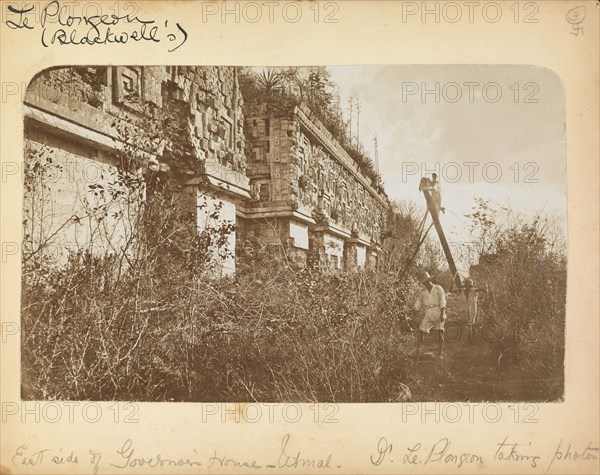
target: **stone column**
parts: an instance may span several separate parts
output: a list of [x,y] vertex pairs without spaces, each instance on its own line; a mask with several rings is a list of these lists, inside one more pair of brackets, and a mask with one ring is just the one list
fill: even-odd
[[344,252],[343,261],[344,270],[348,271],[352,271],[356,270],[357,266],[357,246],[355,242],[349,241],[345,241],[344,246]]
[[324,269],[327,265],[327,257],[325,253],[325,246],[324,231],[317,228],[309,229],[309,249],[307,259],[308,266],[319,269]]

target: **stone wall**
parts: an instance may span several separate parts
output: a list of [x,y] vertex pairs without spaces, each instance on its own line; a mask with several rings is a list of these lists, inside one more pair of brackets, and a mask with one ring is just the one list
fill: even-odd
[[[316,248],[312,254],[314,258],[329,267],[339,267],[338,262],[349,268],[366,266],[375,262],[370,256],[375,255],[380,244],[389,202],[387,196],[377,191],[369,178],[361,173],[358,165],[312,113],[303,107],[278,108],[264,102],[246,107],[246,127],[248,166],[248,173],[259,200],[245,204],[245,209],[249,216],[271,216],[288,222],[290,227],[297,222],[309,227],[312,234],[311,245]],[[339,254],[328,244],[328,234],[333,239],[340,239]],[[290,228],[291,237],[294,228]]]
[[[25,142],[26,154],[30,159],[28,163],[29,171],[24,199],[24,230],[29,244],[25,250],[31,252],[44,248],[46,257],[59,264],[65,264],[70,253],[91,248],[95,254],[103,254],[112,250],[121,249],[132,235],[131,221],[119,218],[125,210],[133,221],[135,210],[126,210],[125,200],[107,200],[97,191],[107,189],[117,181],[116,170],[105,152],[34,127],[27,127],[28,137]],[[107,208],[102,207],[105,202],[111,203]]]
[[176,85],[175,96],[189,106],[191,127],[191,136],[198,158],[219,163],[230,169],[244,174],[246,170],[243,104],[243,100],[238,88],[237,76],[233,67],[172,67],[167,69],[170,73],[170,80]]
[[243,174],[246,170],[243,104],[234,67],[132,67],[121,66],[117,67],[78,67],[50,69],[38,74],[29,85],[24,103],[66,119],[91,130],[105,134],[118,140],[121,132],[117,125],[122,122],[132,122],[142,129],[149,128],[144,111],[136,98],[166,110],[169,102],[178,107],[189,131],[189,137],[179,137],[184,140],[190,140],[194,146],[197,159],[217,162]]
[[[320,121],[304,106],[275,107],[271,104],[245,104],[239,89],[237,71],[234,67],[158,66],[118,66],[114,67],[74,67],[49,69],[36,76],[29,86],[24,105],[26,148],[42,147],[62,165],[60,173],[71,173],[68,181],[63,178],[51,184],[53,206],[77,217],[72,223],[50,225],[57,239],[76,243],[80,247],[95,244],[94,233],[82,231],[76,220],[87,215],[90,229],[98,226],[89,215],[90,185],[102,185],[115,170],[112,164],[119,155],[132,148],[168,183],[189,196],[200,228],[204,223],[198,199],[206,197],[215,203],[223,202],[223,222],[235,221],[238,228],[227,244],[234,253],[237,241],[255,240],[292,250],[297,262],[306,262],[310,255],[319,266],[334,268],[352,268],[374,265],[389,202]],[[110,225],[112,242],[127,239],[126,224],[116,219]],[[102,176],[84,174],[97,164],[104,170]],[[235,265],[231,259],[224,264],[229,274]],[[71,217],[57,216],[57,223]]]
[[[231,67],[120,67],[73,67],[48,69],[37,75],[29,85],[24,104],[25,120],[25,160],[29,160],[39,151],[52,160],[55,177],[41,184],[47,191],[44,206],[46,210],[42,218],[39,205],[33,207],[41,188],[26,190],[24,214],[45,227],[48,236],[53,236],[53,255],[59,249],[92,247],[103,250],[119,250],[119,243],[128,239],[130,232],[126,218],[97,219],[92,212],[94,187],[105,186],[115,172],[115,158],[131,149],[138,147],[150,165],[162,172],[176,188],[186,193],[198,194],[223,203],[222,220],[235,222],[236,208],[251,196],[246,170],[243,101],[238,85],[236,70]],[[106,237],[100,238],[97,230],[108,226]],[[235,232],[227,245],[235,252]],[[203,223],[199,206],[197,213],[199,227]],[[224,262],[230,274],[232,262]],[[31,237],[40,241],[42,235],[36,234]]]

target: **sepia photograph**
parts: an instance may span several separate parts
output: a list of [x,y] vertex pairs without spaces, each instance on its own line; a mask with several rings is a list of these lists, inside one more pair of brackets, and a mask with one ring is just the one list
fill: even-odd
[[124,1],[8,0],[0,2],[0,474],[206,474],[288,473],[599,474],[599,302],[600,9],[596,0],[424,1],[354,0],[144,0]]
[[58,66],[41,70],[28,84],[23,103],[24,124],[21,280],[21,396],[23,400],[334,403],[455,402],[563,402],[565,387],[564,369],[567,272],[567,218],[565,100],[562,82],[552,70],[532,65],[459,65],[259,66]]

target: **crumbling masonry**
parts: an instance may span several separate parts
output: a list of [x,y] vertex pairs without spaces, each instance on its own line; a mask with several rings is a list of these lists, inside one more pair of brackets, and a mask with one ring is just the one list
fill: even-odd
[[[44,214],[43,233],[31,239],[53,238],[53,246],[69,251],[99,244],[118,247],[128,225],[121,216],[109,217],[102,224],[103,234],[93,232],[94,227],[74,219],[90,194],[89,183],[101,183],[114,167],[111,157],[123,140],[118,124],[124,121],[144,125],[142,103],[147,102],[168,113],[180,123],[185,151],[178,154],[160,147],[147,156],[152,166],[170,176],[197,207],[197,226],[204,226],[213,206],[220,205],[219,219],[237,224],[228,241],[233,256],[221,263],[222,276],[235,272],[235,244],[256,241],[290,250],[300,265],[311,263],[323,268],[346,269],[377,265],[385,219],[389,204],[388,199],[307,107],[272,108],[266,103],[245,104],[239,86],[237,69],[233,67],[67,67],[45,70],[32,80],[24,100],[25,146],[28,150],[49,149],[61,172],[48,179],[46,200],[53,212]],[[33,213],[25,200],[25,212]],[[140,97],[141,102],[132,102],[130,97]]]

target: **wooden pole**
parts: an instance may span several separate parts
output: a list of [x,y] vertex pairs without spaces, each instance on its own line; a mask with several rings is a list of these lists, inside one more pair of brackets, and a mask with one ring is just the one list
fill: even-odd
[[452,255],[439,219],[439,215],[432,198],[430,190],[422,190],[426,200],[428,209],[432,218],[436,230],[453,278],[452,283],[456,283],[457,287],[462,289],[462,283],[459,275]]
[[420,237],[413,254],[410,258],[399,280],[401,282],[403,282],[410,269],[419,250],[421,246],[426,238],[429,231],[433,225],[433,222],[425,231],[423,235]]

